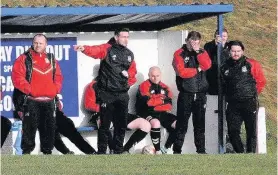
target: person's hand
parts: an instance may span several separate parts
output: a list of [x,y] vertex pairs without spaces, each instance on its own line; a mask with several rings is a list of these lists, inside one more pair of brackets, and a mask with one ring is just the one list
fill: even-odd
[[192,49],[198,53],[200,49],[200,42],[198,39],[197,41],[191,40],[190,42]]
[[80,45],[73,45],[74,50],[77,51],[81,51],[81,52],[85,50],[84,46]]
[[24,114],[22,111],[18,111],[17,113],[20,119],[23,120]]
[[122,73],[122,75],[126,77],[127,79],[129,77],[128,72],[125,70],[123,70]]
[[62,111],[63,107],[63,103],[60,99],[57,104],[58,109],[61,111]]
[[220,36],[221,35],[217,35],[216,34],[215,41],[217,44],[222,42],[222,40]]

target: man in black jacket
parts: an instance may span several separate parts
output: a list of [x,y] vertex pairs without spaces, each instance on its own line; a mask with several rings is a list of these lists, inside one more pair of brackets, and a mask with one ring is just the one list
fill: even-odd
[[228,43],[228,31],[225,29],[223,29],[222,33],[222,37],[219,36],[219,31],[217,30],[215,31],[214,38],[213,40],[209,42],[204,45],[204,48],[207,52],[212,62],[212,64],[211,68],[206,71],[206,75],[209,86],[208,93],[210,95],[218,95],[218,88],[217,69],[218,65],[217,60],[217,47],[220,42],[221,44],[221,63],[222,63],[227,59],[228,59],[229,54],[227,49]]
[[194,129],[194,139],[196,148],[198,153],[205,153],[205,122],[206,100],[206,93],[208,88],[208,84],[206,78],[205,72],[211,67],[211,61],[206,51],[200,48],[201,34],[195,31],[191,31],[188,35],[186,40],[186,44],[184,45],[174,53],[173,66],[176,73],[176,82],[179,93],[177,103],[177,111],[176,134],[176,138],[173,147],[174,154],[181,154],[185,135],[187,131],[188,121],[192,112],[193,114],[192,118]]
[[135,76],[137,72],[133,52],[127,48],[129,37],[129,29],[121,29],[116,31],[114,36],[116,43],[114,44],[106,43],[101,45],[91,46],[74,46],[74,50],[78,51],[82,51],[86,55],[96,59],[101,59],[99,72],[97,80],[98,84],[99,94],[101,107],[100,114],[101,125],[98,131],[98,154],[105,154],[107,148],[108,142],[109,128],[113,115],[114,117],[113,122],[114,126],[113,143],[115,144],[114,153],[119,154],[123,152],[123,146],[125,131],[127,124],[128,107],[129,99],[128,91],[130,87],[136,82]]

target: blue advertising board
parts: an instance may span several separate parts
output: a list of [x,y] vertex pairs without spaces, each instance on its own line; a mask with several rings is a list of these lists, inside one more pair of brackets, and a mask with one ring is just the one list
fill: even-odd
[[[62,73],[64,78],[63,82],[63,86],[61,94],[62,96],[62,101],[64,106],[63,110],[67,116],[74,117],[79,117],[78,102],[78,85],[77,62],[77,53],[73,50],[72,46],[77,44],[77,37],[59,37],[57,38],[48,38],[47,52],[53,53],[61,68]],[[9,118],[13,117],[13,109],[12,96],[14,88],[11,77],[11,74],[14,61],[24,52],[29,49],[32,43],[32,38],[1,38],[1,45],[0,56],[1,68],[0,85],[2,89],[2,99],[0,105],[1,116],[2,115]]]

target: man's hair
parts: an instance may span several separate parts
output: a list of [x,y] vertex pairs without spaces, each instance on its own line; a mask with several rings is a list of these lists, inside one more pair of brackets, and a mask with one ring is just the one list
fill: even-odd
[[119,36],[120,32],[127,32],[131,31],[127,28],[123,28],[115,30],[114,34],[115,36]]
[[200,40],[201,38],[201,34],[199,32],[195,31],[192,31],[188,33],[187,40],[191,39],[194,40]]
[[240,46],[243,51],[244,51],[245,47],[244,49],[244,46],[242,42],[238,40],[233,40],[235,41],[230,41],[228,44],[228,50],[231,50],[231,47],[234,46]]
[[149,68],[149,73],[147,74],[150,74],[153,70],[157,70],[161,72],[161,69],[157,66],[153,66]]
[[44,34],[38,33],[40,34],[36,34],[33,38],[33,42],[36,36],[37,38],[37,36],[40,37],[44,37],[46,41],[48,40],[46,36]]
[[[219,30],[217,28],[214,34],[214,36],[215,38],[217,34],[218,36]],[[222,31],[222,34],[224,32],[228,33],[227,29],[225,27]]]

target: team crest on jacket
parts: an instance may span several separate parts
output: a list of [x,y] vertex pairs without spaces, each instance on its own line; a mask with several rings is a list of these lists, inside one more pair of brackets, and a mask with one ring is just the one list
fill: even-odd
[[128,56],[128,62],[131,62],[132,60],[131,56]]
[[164,96],[165,92],[162,88],[161,93],[162,94],[163,94]]
[[247,70],[246,66],[243,66],[242,68],[242,72],[247,72]]
[[184,59],[184,63],[187,63],[188,62],[190,58],[189,57],[185,57]]
[[153,90],[152,89],[151,94],[154,94],[156,92]]
[[48,58],[45,58],[45,62],[47,63],[51,63],[50,62]]
[[226,70],[224,73],[225,77],[226,76],[229,74],[229,70]]
[[115,62],[117,56],[115,54],[114,56],[113,54],[112,58]]

